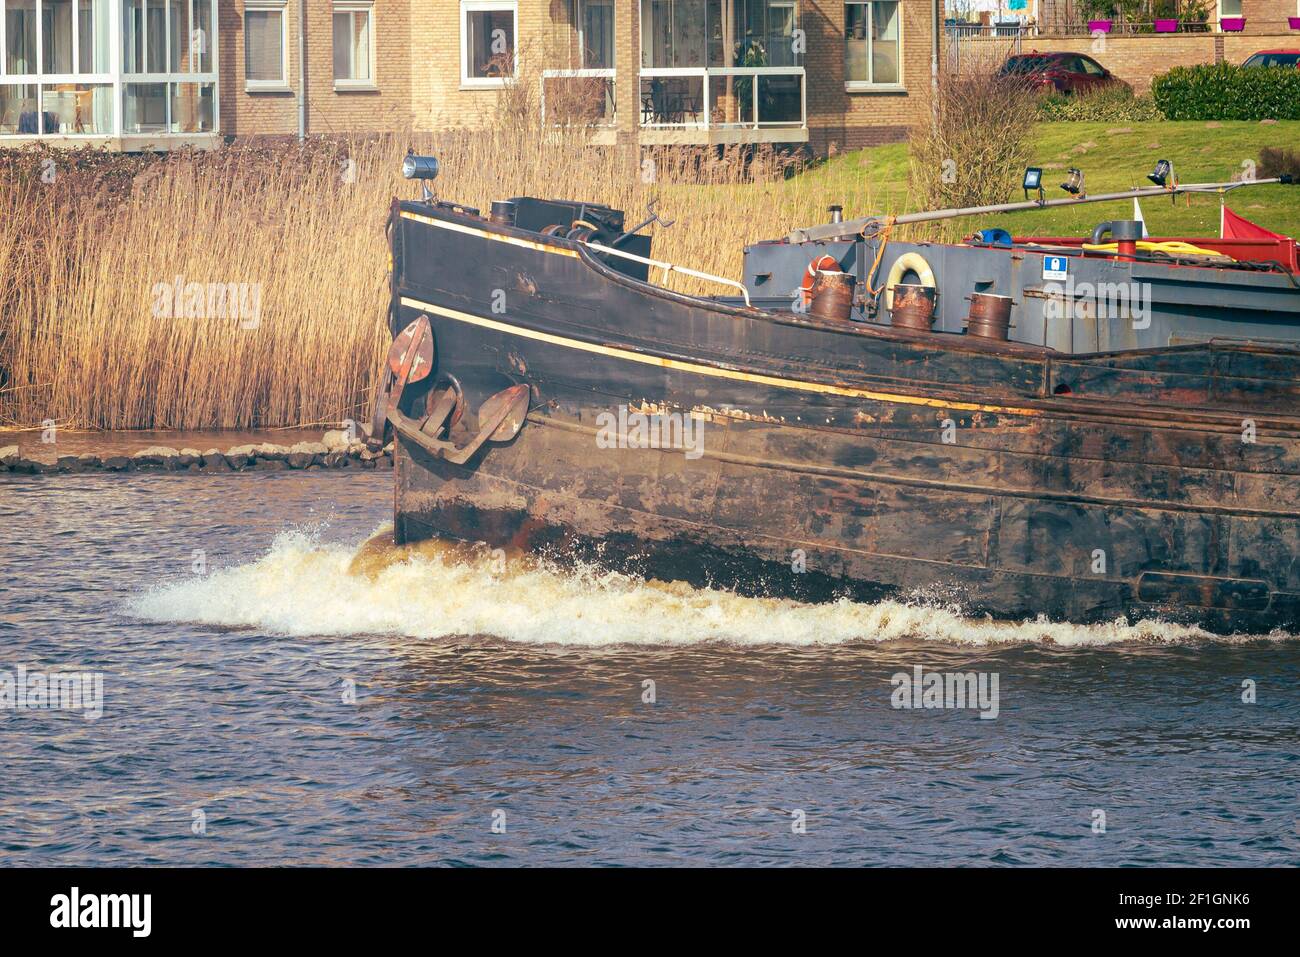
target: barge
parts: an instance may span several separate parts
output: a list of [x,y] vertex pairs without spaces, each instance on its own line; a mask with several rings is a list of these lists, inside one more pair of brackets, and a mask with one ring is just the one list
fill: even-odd
[[[654,578],[813,601],[840,598],[936,602],[1004,620],[1041,616],[1078,623],[1161,617],[1224,633],[1300,632],[1300,281],[1292,240],[1147,240],[1134,220],[1105,222],[1087,239],[1017,237],[988,229],[960,244],[903,242],[889,236],[903,217],[832,221],[746,248],[743,283],[654,260],[646,223],[627,229],[623,212],[597,204],[518,197],[496,203],[488,213],[434,198],[426,186],[423,200],[393,202],[390,219],[392,350],[377,391],[372,435],[391,428],[396,440],[395,536],[399,543],[440,536],[588,562]],[[676,270],[719,283],[717,296],[685,295],[651,281]],[[432,160],[408,158],[416,176],[437,170]]]

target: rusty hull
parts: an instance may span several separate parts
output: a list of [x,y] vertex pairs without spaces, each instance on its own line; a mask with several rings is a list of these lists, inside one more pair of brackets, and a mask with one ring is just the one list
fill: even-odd
[[[486,446],[461,466],[398,438],[394,524],[399,542],[440,535],[591,561],[653,577],[812,600],[841,597],[959,602],[968,613],[1088,622],[1159,616],[1226,632],[1300,631],[1300,351],[1213,344],[1070,357],[1022,344],[885,329],[744,308],[678,295],[620,275],[582,246],[412,202],[396,208],[393,328],[426,314],[435,334],[437,376],[453,374],[466,392],[465,431],[478,428],[472,409],[504,387],[526,383],[532,397],[526,425],[511,442]],[[679,448],[603,448],[598,440],[604,418],[620,408],[696,415],[703,442],[698,458]],[[418,388],[403,403],[424,408]]]

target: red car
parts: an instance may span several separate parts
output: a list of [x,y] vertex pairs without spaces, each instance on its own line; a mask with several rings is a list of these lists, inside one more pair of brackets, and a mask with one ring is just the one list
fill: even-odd
[[1292,49],[1279,49],[1256,52],[1244,61],[1243,66],[1252,67],[1260,66],[1269,67],[1300,68],[1300,50]]
[[999,70],[999,75],[1022,77],[1032,84],[1044,90],[1051,89],[1058,93],[1071,94],[1117,85],[1127,87],[1125,83],[1090,57],[1082,54],[1065,52],[1034,52],[1012,55]]

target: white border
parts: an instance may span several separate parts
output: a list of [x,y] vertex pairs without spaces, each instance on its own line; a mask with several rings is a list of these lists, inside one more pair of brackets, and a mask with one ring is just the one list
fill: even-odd
[[[878,83],[871,81],[845,79],[845,91],[851,93],[906,93],[905,18],[905,11],[912,8],[899,0],[893,0],[897,5],[898,29],[898,63],[899,81],[892,83]],[[867,47],[869,72],[874,76],[874,52],[870,37],[871,28],[874,24],[874,9],[870,9],[868,20],[868,37],[863,40]],[[890,2],[890,0],[843,0],[843,5],[860,4],[873,8],[875,2]],[[842,42],[847,44],[848,38],[844,35]]]
[[[460,85],[462,89],[490,89],[500,87],[519,73],[518,53],[520,38],[518,0],[461,0],[459,16],[460,44]],[[514,23],[513,35],[513,77],[472,77],[468,75],[469,63],[467,15],[471,12],[508,12],[512,15]]]
[[333,76],[333,87],[336,92],[365,91],[375,91],[379,90],[377,72],[377,43],[376,38],[377,26],[373,0],[334,0],[331,9],[331,73],[333,73],[333,45],[334,15],[340,13],[365,13],[368,18],[368,50],[370,78],[362,80]]
[[[164,143],[170,140],[186,143],[214,138],[220,131],[220,101],[218,28],[220,0],[210,0],[208,23],[200,25],[194,19],[194,0],[184,0],[191,31],[204,29],[211,65],[208,71],[197,70],[196,53],[191,43],[188,70],[179,72],[123,73],[123,12],[133,0],[108,0],[108,66],[106,71],[80,73],[80,11],[86,0],[74,0],[72,73],[43,74],[43,18],[40,14],[43,4],[37,3],[37,72],[7,75],[3,55],[6,25],[0,16],[0,83],[7,85],[32,85],[37,87],[37,112],[43,114],[44,88],[56,85],[100,85],[113,87],[112,129],[106,132],[71,133],[45,132],[39,134],[17,133],[0,133],[0,142],[15,144],[34,142],[80,143],[121,139],[124,135]],[[175,133],[170,131],[172,98],[170,89],[166,99],[166,130],[149,133],[123,134],[124,86],[129,83],[191,83],[212,85],[212,130],[195,133]],[[151,0],[163,7],[166,38],[164,48],[165,66],[170,66],[170,2]],[[144,30],[149,29],[145,17]]]
[[[245,91],[250,93],[265,92],[292,92],[290,85],[289,24],[287,0],[246,0],[241,18],[242,31],[244,38],[243,51],[245,80],[244,85]],[[248,78],[247,42],[248,30],[248,16],[249,12],[278,12],[281,17],[282,36],[281,57],[281,76],[277,79],[265,80]],[[214,4],[220,0],[214,0]]]

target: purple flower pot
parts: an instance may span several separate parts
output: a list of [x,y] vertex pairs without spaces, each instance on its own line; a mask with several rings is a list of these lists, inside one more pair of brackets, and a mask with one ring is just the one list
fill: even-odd
[[1154,19],[1154,30],[1158,33],[1172,33],[1177,31],[1179,23],[1178,19]]
[[1288,17],[1289,28],[1293,30],[1300,30],[1300,17]]
[[1088,29],[1090,34],[1094,34],[1099,32],[1105,34],[1110,34],[1112,27],[1112,20],[1091,20],[1087,22]]
[[1225,17],[1220,19],[1220,26],[1223,32],[1242,32],[1244,28],[1246,20],[1244,17],[1238,18]]

